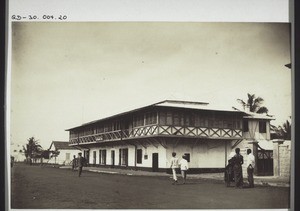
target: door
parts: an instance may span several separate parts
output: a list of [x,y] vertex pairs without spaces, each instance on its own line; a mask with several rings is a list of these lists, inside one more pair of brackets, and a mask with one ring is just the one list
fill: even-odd
[[85,160],[85,163],[87,164],[91,163],[89,161],[90,154],[89,156],[89,150],[85,150],[84,152],[84,156],[83,156]]
[[257,175],[260,176],[273,176],[273,151],[271,150],[259,150],[258,152],[257,169]]
[[124,166],[126,166],[127,168],[128,164],[128,148],[124,149],[119,149],[119,165]]
[[158,172],[158,153],[152,153],[152,171],[154,172]]
[[96,162],[96,151],[93,151],[93,163],[95,166]]
[[111,166],[114,167],[115,163],[115,151],[113,150],[111,150]]

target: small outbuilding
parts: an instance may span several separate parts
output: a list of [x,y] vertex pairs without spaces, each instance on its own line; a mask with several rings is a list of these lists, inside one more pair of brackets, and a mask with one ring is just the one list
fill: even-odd
[[82,152],[81,151],[73,146],[69,146],[69,142],[59,141],[52,141],[52,142],[49,149],[50,154],[49,155],[49,159],[48,163],[55,164],[64,165],[68,165],[70,164],[72,160],[74,155],[77,157],[78,153]]

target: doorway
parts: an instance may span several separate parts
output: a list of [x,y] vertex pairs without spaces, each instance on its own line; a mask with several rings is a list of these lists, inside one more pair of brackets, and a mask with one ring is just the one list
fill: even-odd
[[111,166],[114,167],[115,165],[115,151],[113,150],[111,150]]
[[259,150],[258,152],[257,169],[257,175],[260,176],[273,176],[273,150]]
[[152,153],[152,171],[154,172],[158,172],[158,153]]

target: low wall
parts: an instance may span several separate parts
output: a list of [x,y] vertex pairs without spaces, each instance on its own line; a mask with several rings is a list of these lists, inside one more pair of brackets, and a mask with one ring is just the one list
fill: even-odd
[[274,169],[274,176],[288,177],[290,176],[291,164],[291,141],[287,140],[275,140],[273,141],[274,145],[274,151],[273,155]]

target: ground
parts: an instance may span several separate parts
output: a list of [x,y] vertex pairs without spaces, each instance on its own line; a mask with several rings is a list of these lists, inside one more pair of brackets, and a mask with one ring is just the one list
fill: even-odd
[[36,208],[43,209],[74,209],[79,208],[83,209],[128,208],[138,208],[143,209],[150,208],[161,209],[165,208],[170,209],[186,209],[190,208],[201,209],[217,209],[250,208],[254,209],[279,208],[289,208],[289,188],[273,187],[257,187],[253,189],[235,189],[233,186],[228,188],[221,182],[211,180],[197,179],[189,180],[187,184],[172,185],[170,177],[134,176],[110,174],[103,174],[84,171],[81,177],[78,177],[77,171],[73,172],[69,169],[61,169],[49,167],[34,166],[30,166],[22,164],[17,164],[12,168],[11,193],[11,208],[18,209],[32,209]]

